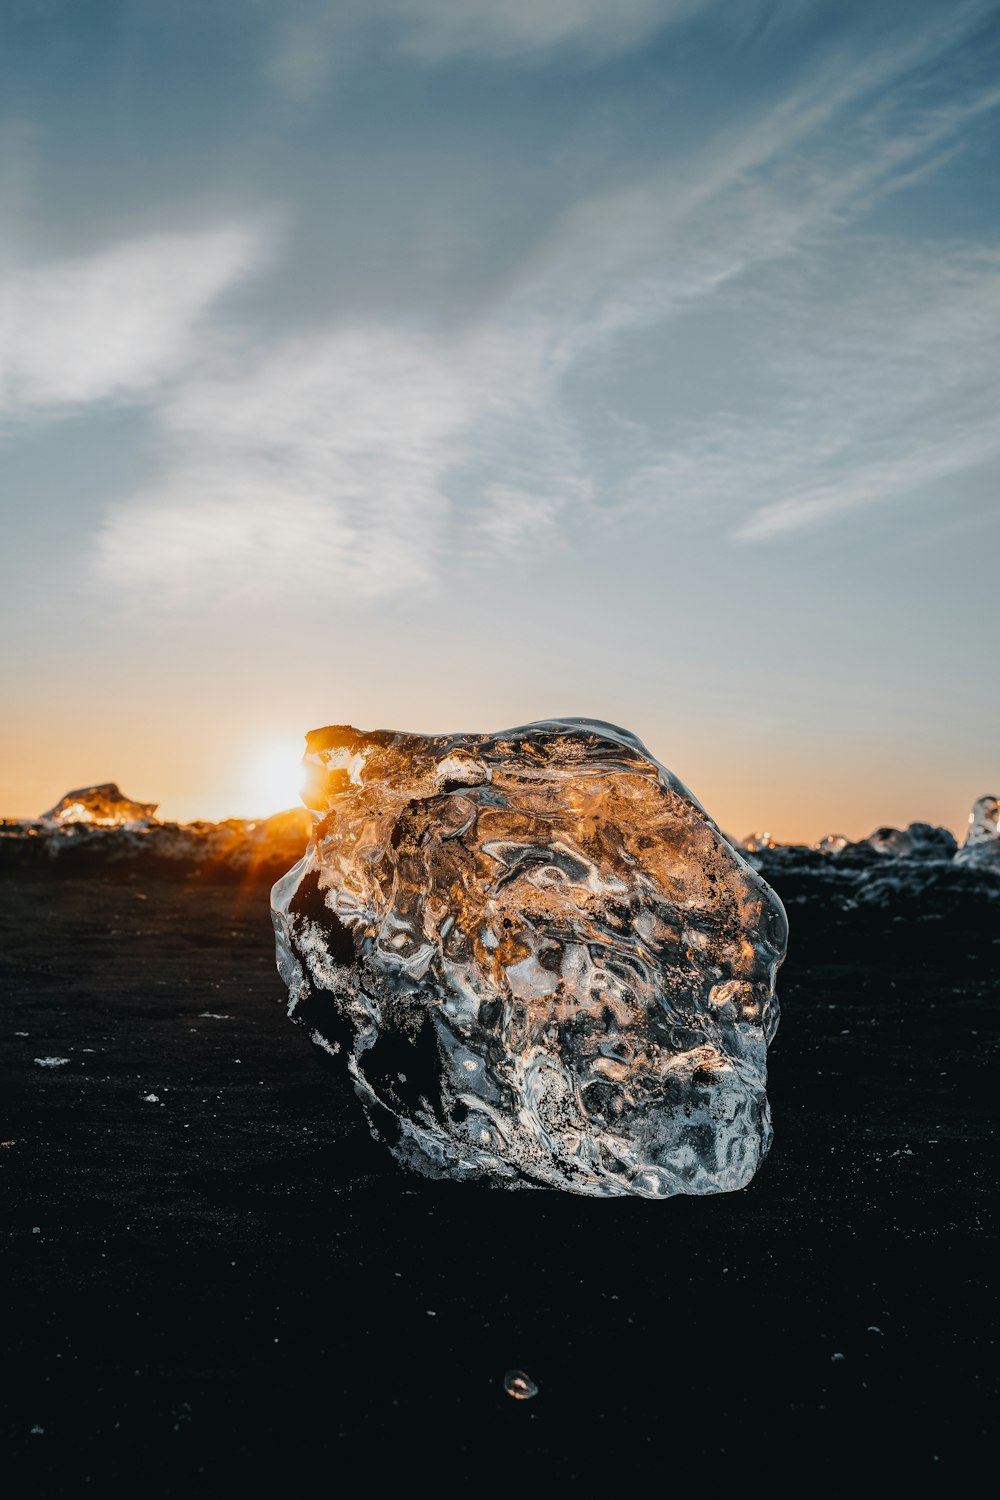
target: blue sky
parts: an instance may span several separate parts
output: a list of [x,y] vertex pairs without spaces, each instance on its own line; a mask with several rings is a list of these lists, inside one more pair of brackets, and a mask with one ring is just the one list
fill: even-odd
[[73,784],[113,778],[177,816],[255,811],[243,769],[263,745],[289,745],[323,721],[419,729],[486,728],[567,712],[616,720],[637,731],[736,835],[761,826],[793,838],[923,818],[956,826],[997,777],[997,461],[1000,454],[1000,202],[996,182],[1000,12],[997,5],[756,0],[349,0],[69,3],[9,0],[0,25],[0,437],[3,447],[5,699],[10,715],[0,801],[8,813],[37,813]]

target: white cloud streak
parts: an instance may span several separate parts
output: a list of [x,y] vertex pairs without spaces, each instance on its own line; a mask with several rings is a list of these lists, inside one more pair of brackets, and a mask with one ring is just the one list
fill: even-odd
[[106,247],[86,257],[26,267],[14,264],[0,270],[0,413],[10,417],[45,409],[69,408],[108,400],[136,398],[189,367],[207,313],[223,292],[245,276],[262,259],[262,235],[241,225],[186,234],[156,234]]
[[632,51],[661,29],[704,9],[710,0],[582,0],[306,0],[289,8],[282,22],[270,67],[278,86],[295,96],[308,98],[324,87],[345,58],[354,58],[378,37],[389,52],[429,66],[465,58],[522,64],[546,59],[562,51],[584,61],[604,59]]
[[423,60],[436,61],[462,56],[518,58],[568,47],[605,56],[631,50],[661,28],[702,9],[707,0],[617,0],[612,7],[603,0],[457,0],[375,0],[387,19],[398,23],[398,49]]
[[[172,603],[195,597],[242,597],[248,588],[268,595],[326,587],[342,598],[367,599],[432,585],[444,550],[455,540],[449,488],[470,472],[477,488],[496,466],[517,475],[508,453],[513,440],[534,478],[550,480],[544,503],[534,515],[530,496],[512,484],[488,487],[486,534],[494,543],[527,534],[555,512],[576,483],[544,377],[544,348],[526,327],[508,335],[495,327],[480,328],[447,343],[416,330],[361,327],[291,340],[248,363],[243,356],[216,362],[212,371],[187,379],[159,408],[170,469],[163,480],[114,509],[97,540],[96,566],[99,579]],[[251,516],[248,534],[242,535],[244,514]],[[271,524],[264,524],[270,495]],[[290,545],[278,540],[286,527]]]
[[[268,596],[277,591],[328,588],[340,597],[365,598],[429,584],[444,504],[440,490],[448,452],[469,418],[475,396],[456,369],[431,344],[387,330],[364,328],[299,339],[261,353],[250,365],[240,356],[192,377],[162,406],[160,414],[170,466],[166,479],[116,509],[98,540],[98,575],[142,592],[168,590],[171,598],[243,595],[248,588]],[[244,515],[252,520],[244,536]]]

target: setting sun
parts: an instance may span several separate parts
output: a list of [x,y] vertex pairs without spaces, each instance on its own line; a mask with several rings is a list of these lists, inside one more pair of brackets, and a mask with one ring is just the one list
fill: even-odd
[[248,763],[241,790],[241,800],[246,806],[248,816],[268,816],[291,807],[300,807],[304,772],[301,762],[303,743],[299,737],[269,741],[259,746]]

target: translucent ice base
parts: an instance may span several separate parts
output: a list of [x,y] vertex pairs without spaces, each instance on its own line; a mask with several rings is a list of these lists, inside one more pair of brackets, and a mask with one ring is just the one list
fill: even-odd
[[735,851],[690,793],[629,733],[592,720],[555,720],[494,734],[429,737],[335,727],[308,736],[309,805],[322,814],[304,858],[273,888],[272,903],[280,970],[289,988],[289,1010],[321,1047],[343,1056],[372,1124],[406,1163],[433,1175],[493,1178],[513,1186],[534,1183],[591,1195],[711,1193],[744,1187],[771,1141],[764,1054],[778,1017],[773,980],[787,943],[784,909],[766,883]]

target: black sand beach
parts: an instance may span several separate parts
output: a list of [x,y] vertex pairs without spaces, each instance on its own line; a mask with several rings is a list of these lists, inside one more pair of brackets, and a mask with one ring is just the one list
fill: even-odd
[[[769,874],[789,906],[792,942],[779,985],[784,1017],[770,1056],[775,1145],[757,1179],[743,1193],[704,1199],[594,1201],[542,1191],[507,1192],[408,1177],[372,1142],[341,1068],[287,1021],[274,961],[265,880],[245,885],[40,863],[0,871],[3,991],[3,1210],[6,1372],[4,1467],[16,1495],[296,1493],[310,1479],[337,1494],[363,1481],[374,1494],[435,1484],[443,1492],[530,1493],[543,1482],[585,1496],[733,1480],[797,1492],[894,1490],[905,1481],[946,1494],[986,1456],[996,1381],[986,1150],[1000,950],[1000,906],[960,880],[855,912],[833,906],[821,882]],[[534,1400],[516,1402],[501,1389],[509,1368],[524,1369],[540,1388]]]

